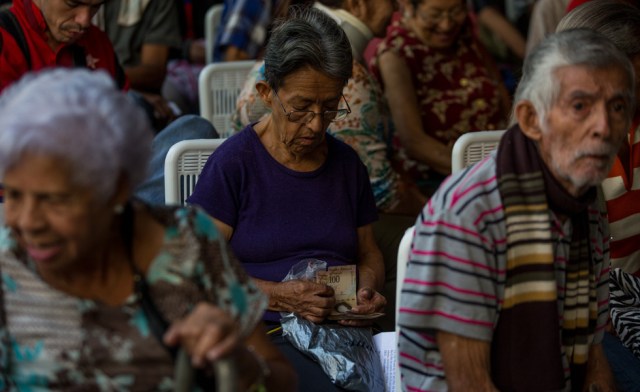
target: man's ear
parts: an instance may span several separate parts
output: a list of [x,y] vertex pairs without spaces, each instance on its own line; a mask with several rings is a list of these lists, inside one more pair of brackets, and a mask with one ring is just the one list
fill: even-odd
[[258,93],[258,94],[262,100],[267,106],[271,106],[271,90],[272,90],[268,83],[262,80],[257,82],[255,86]]
[[539,141],[542,135],[542,130],[540,126],[540,122],[541,120],[533,104],[529,101],[524,100],[517,103],[515,109],[515,115],[519,125],[524,134],[530,139],[535,141]]

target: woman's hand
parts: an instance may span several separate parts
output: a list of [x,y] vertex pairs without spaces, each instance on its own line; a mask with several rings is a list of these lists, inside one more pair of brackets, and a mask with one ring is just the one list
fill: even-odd
[[335,298],[333,289],[327,285],[303,280],[291,280],[284,282],[278,283],[271,297],[271,301],[275,302],[276,306],[286,311],[294,312],[308,320],[315,323],[320,323],[328,316],[335,304]]
[[[357,301],[358,305],[350,310],[351,313],[358,314],[369,314],[383,312],[387,301],[382,295],[372,288],[366,287],[361,287],[357,293]],[[338,323],[348,326],[370,326],[375,320],[342,320]]]
[[201,302],[184,319],[174,322],[164,336],[164,343],[171,346],[181,345],[190,357],[194,367],[203,367],[207,362],[211,362],[233,352],[236,347],[241,343],[239,334],[234,321],[227,313],[212,304]]

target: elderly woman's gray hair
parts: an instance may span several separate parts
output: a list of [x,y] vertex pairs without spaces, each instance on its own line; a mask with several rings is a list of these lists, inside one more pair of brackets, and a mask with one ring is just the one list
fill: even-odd
[[581,5],[570,12],[563,17],[556,28],[556,32],[578,28],[584,28],[594,30],[600,33],[609,39],[622,51],[628,56],[632,57],[640,53],[640,10],[636,7],[619,0],[600,0],[598,1],[591,1]]
[[110,77],[101,71],[92,72],[85,69],[60,68],[27,75],[0,95],[0,178],[26,154],[36,154],[54,157],[70,168],[71,181],[76,185],[93,189],[103,201],[113,195],[119,177],[123,174],[132,190],[145,178],[153,133],[146,115],[126,94],[118,90]]
[[266,49],[264,58],[265,64],[265,79],[270,86],[277,91],[287,76],[305,67],[309,67],[330,77],[341,81],[345,86],[352,73],[352,55],[350,43],[345,33],[332,18],[317,9],[309,7],[292,7],[288,18],[277,22],[271,33]]
[[553,34],[544,39],[525,59],[522,78],[519,83],[514,98],[514,109],[511,120],[512,124],[516,123],[515,114],[515,106],[519,101],[528,100],[533,104],[539,118],[546,122],[546,113],[556,101],[560,89],[555,70],[565,66],[582,66],[597,69],[609,67],[618,67],[625,72],[628,81],[626,98],[632,107],[634,103],[634,70],[629,58],[614,45],[611,41],[601,34],[589,29],[572,29]]

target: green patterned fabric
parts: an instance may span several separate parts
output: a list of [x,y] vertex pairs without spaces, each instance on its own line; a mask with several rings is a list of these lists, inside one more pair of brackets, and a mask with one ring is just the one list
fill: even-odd
[[[2,279],[0,300],[0,390],[38,391],[53,390],[66,391],[77,390],[114,391],[141,390],[174,391],[174,366],[172,358],[151,332],[137,296],[133,293],[121,306],[110,306],[96,301],[77,298],[53,289],[40,278],[33,265],[18,248],[8,228],[2,227],[0,231],[0,275]],[[242,335],[250,334],[260,320],[267,303],[266,297],[259,291],[238,262],[227,253],[226,243],[219,235],[211,219],[199,209],[162,207],[150,211],[165,228],[165,240],[162,248],[145,273],[151,297],[166,320],[170,322],[183,318],[199,301],[210,301],[228,312],[237,320]]]

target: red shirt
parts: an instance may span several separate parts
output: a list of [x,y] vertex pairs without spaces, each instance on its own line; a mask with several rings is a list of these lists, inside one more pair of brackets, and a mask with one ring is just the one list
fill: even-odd
[[[630,130],[628,139],[629,149],[629,157],[625,163],[617,156],[607,179],[603,182],[602,187],[607,204],[611,238],[610,248],[611,254],[611,268],[621,268],[626,272],[640,276],[640,205],[639,201],[640,194],[640,116],[636,116]],[[627,165],[628,172],[623,168]]]
[[575,8],[591,0],[571,0],[567,6],[566,11],[567,13],[571,11]]
[[[570,0],[568,4],[566,9],[566,13],[567,13],[579,6],[592,0]],[[637,2],[632,0],[626,0],[626,2],[632,5],[636,5],[637,7]]]
[[[29,66],[18,43],[6,30],[0,28],[0,91],[19,79],[24,74],[31,70],[36,70],[56,66],[63,66],[70,67],[74,65],[73,58],[73,52],[69,44],[63,44],[54,52],[47,43],[46,30],[47,26],[41,11],[31,0],[15,0],[10,10],[17,18],[29,47],[31,62],[31,69]],[[87,67],[91,69],[103,69],[113,77],[121,88],[128,89],[129,83],[119,63],[108,36],[95,26],[90,26],[83,36],[78,39],[74,44],[80,46],[84,51]]]

